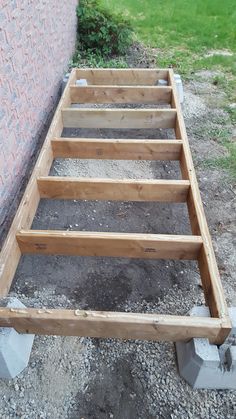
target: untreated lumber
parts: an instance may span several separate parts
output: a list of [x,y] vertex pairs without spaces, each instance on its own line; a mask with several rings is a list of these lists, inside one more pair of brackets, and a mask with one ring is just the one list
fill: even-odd
[[62,115],[63,123],[65,128],[128,128],[132,129],[145,128],[174,128],[176,123],[176,111],[173,109],[118,109],[93,109],[89,108],[85,109],[75,108],[62,108]]
[[123,180],[91,178],[87,179],[83,178],[59,177],[56,176],[38,177],[38,185],[41,198],[58,199],[114,200],[115,201],[148,201],[171,202],[186,202],[190,183],[184,180],[150,180],[122,179]]
[[61,309],[36,309],[32,308],[22,309],[5,309],[0,309],[0,322],[1,326],[12,327],[20,333],[26,333],[46,335],[81,336],[103,338],[136,339],[140,339],[158,341],[187,341],[194,337],[204,338],[208,338],[211,343],[218,344],[221,327],[221,320],[214,318],[164,315],[156,314],[130,313],[98,311],[69,310]]
[[17,235],[17,240],[22,253],[56,254],[61,255],[96,256],[135,258],[160,259],[178,259],[195,260],[198,258],[202,243],[201,237],[197,236],[150,234],[118,233],[90,232],[79,231],[21,230]]
[[182,140],[133,140],[111,139],[106,140],[102,139],[72,138],[66,138],[54,138],[52,141],[52,146],[54,158],[69,158],[92,159],[109,159],[132,160],[179,160],[181,155],[182,145]]
[[172,88],[169,86],[144,86],[118,86],[100,85],[94,85],[90,86],[70,86],[71,103],[103,103],[110,104],[114,103],[118,104],[127,103],[140,103],[147,104],[170,103],[172,95]]
[[146,86],[151,85],[156,85],[160,79],[168,80],[168,69],[159,70],[157,69],[138,69],[134,68],[126,69],[96,69],[77,69],[76,76],[77,74],[77,79],[86,79],[89,85],[120,85],[124,86],[137,85],[142,85]]

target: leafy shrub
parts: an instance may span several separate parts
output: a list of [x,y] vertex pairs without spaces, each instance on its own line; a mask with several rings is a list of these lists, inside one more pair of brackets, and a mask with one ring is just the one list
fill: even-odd
[[99,0],[80,0],[79,6],[77,7],[78,25],[78,44],[80,50],[90,54],[100,55],[100,57],[106,57],[114,55],[123,55],[132,42],[132,29],[130,23],[121,16],[112,14],[107,10],[101,7]]

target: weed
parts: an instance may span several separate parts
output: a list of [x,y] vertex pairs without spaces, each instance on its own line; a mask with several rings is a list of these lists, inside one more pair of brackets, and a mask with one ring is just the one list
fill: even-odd
[[224,144],[227,150],[227,154],[225,156],[213,159],[209,159],[205,160],[204,165],[211,168],[219,168],[223,169],[228,170],[234,180],[236,180],[236,145],[235,143],[225,142]]
[[208,132],[208,136],[209,136],[215,141],[224,146],[226,150],[226,154],[224,156],[216,158],[209,158],[204,161],[204,166],[212,168],[216,168],[227,169],[230,173],[233,179],[236,180],[236,143],[231,140],[231,132],[228,128],[222,127],[214,127]]
[[71,62],[70,63],[70,67],[89,67],[116,68],[126,68],[127,64],[125,60],[121,57],[115,58],[104,58],[101,54],[97,53],[93,53],[92,51],[86,51],[86,53],[83,51],[81,54],[80,50],[76,50],[76,51]]

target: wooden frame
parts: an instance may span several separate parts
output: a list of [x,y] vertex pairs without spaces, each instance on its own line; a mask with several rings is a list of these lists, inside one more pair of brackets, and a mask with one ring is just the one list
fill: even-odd
[[[175,85],[173,71],[169,69],[73,69],[55,114],[37,162],[0,254],[0,296],[7,296],[22,253],[28,253],[128,257],[156,259],[193,259],[198,261],[206,301],[211,313],[211,318],[137,313],[100,312],[77,310],[33,309],[35,308],[17,309],[0,308],[0,327],[13,327],[20,332],[28,333],[69,335],[176,341],[200,337],[207,338],[212,342],[222,344],[232,328],[231,324],[198,187],[187,136]],[[155,201],[187,203],[192,231],[192,236],[172,235],[49,231],[37,231],[30,228],[41,198]],[[179,160],[182,174],[182,180],[128,180],[61,178],[48,176],[54,158],[74,158],[144,160]],[[63,127],[126,128],[171,128],[175,130],[176,140],[112,140],[77,138],[61,138]],[[152,105],[152,109],[80,109],[70,107],[74,103],[140,103],[152,104],[167,103],[171,108],[157,109]],[[75,86],[78,78],[86,78],[89,86]],[[157,87],[158,79],[166,79],[167,87]]]

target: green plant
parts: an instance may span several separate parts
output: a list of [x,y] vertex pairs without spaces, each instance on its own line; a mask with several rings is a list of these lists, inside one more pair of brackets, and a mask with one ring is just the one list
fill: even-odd
[[127,64],[123,58],[121,57],[107,58],[106,56],[105,58],[99,53],[94,53],[90,51],[86,51],[81,52],[80,50],[77,50],[74,55],[72,60],[70,63],[70,67],[92,67],[113,68],[127,68]]
[[204,165],[208,167],[225,169],[229,171],[234,181],[235,179],[236,181],[236,145],[233,143],[229,143],[229,142],[224,144],[227,150],[227,154],[225,156],[213,159],[209,159],[205,160]]
[[108,56],[125,54],[132,41],[132,29],[130,23],[123,18],[121,14],[114,14],[101,6],[99,0],[80,0],[79,6],[77,7],[78,25],[78,42],[79,50],[89,55],[94,54],[103,58]]
[[225,147],[225,155],[216,158],[212,158],[206,159],[203,163],[204,167],[226,169],[230,172],[231,176],[234,181],[236,180],[236,145],[233,141],[232,136],[232,131],[225,127],[215,127],[208,131],[206,134],[220,144]]

